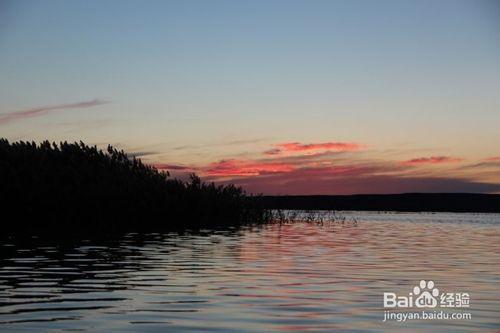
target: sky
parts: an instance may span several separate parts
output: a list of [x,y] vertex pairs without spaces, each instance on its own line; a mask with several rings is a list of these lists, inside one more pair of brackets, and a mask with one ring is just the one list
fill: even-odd
[[81,141],[101,147],[111,144],[178,178],[195,171],[203,180],[241,185],[250,193],[279,194],[336,194],[425,192],[469,192],[500,193],[500,4],[495,0],[389,1],[273,1],[82,1],[0,0],[0,136],[12,141]]

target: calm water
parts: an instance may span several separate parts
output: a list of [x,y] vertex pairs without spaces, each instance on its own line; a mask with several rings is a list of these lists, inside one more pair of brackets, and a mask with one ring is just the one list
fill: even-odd
[[[418,332],[500,331],[500,214],[440,214],[355,213],[345,212],[346,217],[358,219],[358,223],[272,225],[258,228],[189,234],[166,234],[130,235],[108,242],[84,241],[69,245],[56,245],[35,240],[23,243],[4,241],[0,244],[0,332],[86,331],[91,332],[127,331],[154,332],[177,331],[357,331],[395,331],[403,328]],[[470,320],[447,320],[396,322],[383,322],[383,292],[408,293],[421,279],[433,280],[441,291],[461,291],[470,293]]]

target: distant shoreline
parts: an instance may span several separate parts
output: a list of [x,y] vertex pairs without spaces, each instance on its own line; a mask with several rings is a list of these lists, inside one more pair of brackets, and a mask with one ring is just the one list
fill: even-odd
[[500,194],[451,193],[405,193],[403,194],[371,194],[349,195],[296,195],[274,196],[264,196],[260,198],[264,207],[270,209],[313,210],[339,210],[362,211],[383,211],[416,212],[452,212],[475,213],[500,213]]

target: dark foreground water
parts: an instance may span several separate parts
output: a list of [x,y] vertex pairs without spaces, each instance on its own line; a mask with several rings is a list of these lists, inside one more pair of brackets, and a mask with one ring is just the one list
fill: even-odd
[[[359,222],[280,225],[193,234],[132,234],[108,242],[84,240],[71,244],[56,244],[33,240],[26,242],[1,241],[0,250],[0,332],[85,331],[89,332],[242,331],[398,331],[403,328],[415,332],[500,331],[500,214],[414,214],[345,212],[348,219],[355,218]],[[421,280],[432,280],[440,292],[467,293],[470,299],[469,307],[429,309],[471,315],[470,319],[384,321],[383,292],[391,292],[407,296]],[[402,312],[422,309],[398,309]]]

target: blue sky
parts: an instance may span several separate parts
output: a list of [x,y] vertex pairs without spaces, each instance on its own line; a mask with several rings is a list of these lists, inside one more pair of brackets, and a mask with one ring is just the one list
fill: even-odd
[[[2,135],[12,140],[27,139],[80,140],[99,145],[111,143],[129,150],[155,152],[143,158],[152,163],[174,163],[191,166],[203,174],[211,163],[229,159],[255,161],[263,151],[282,143],[359,142],[367,147],[362,155],[351,157],[356,161],[404,161],[422,157],[447,156],[474,163],[500,155],[498,127],[500,120],[500,6],[494,1],[113,1],[2,1],[0,9],[0,114],[30,111],[39,108],[56,108],[0,124]],[[60,109],[60,105],[78,104],[94,100],[107,101],[91,107]],[[489,173],[481,181],[498,183]],[[471,178],[460,170],[453,177]]]

